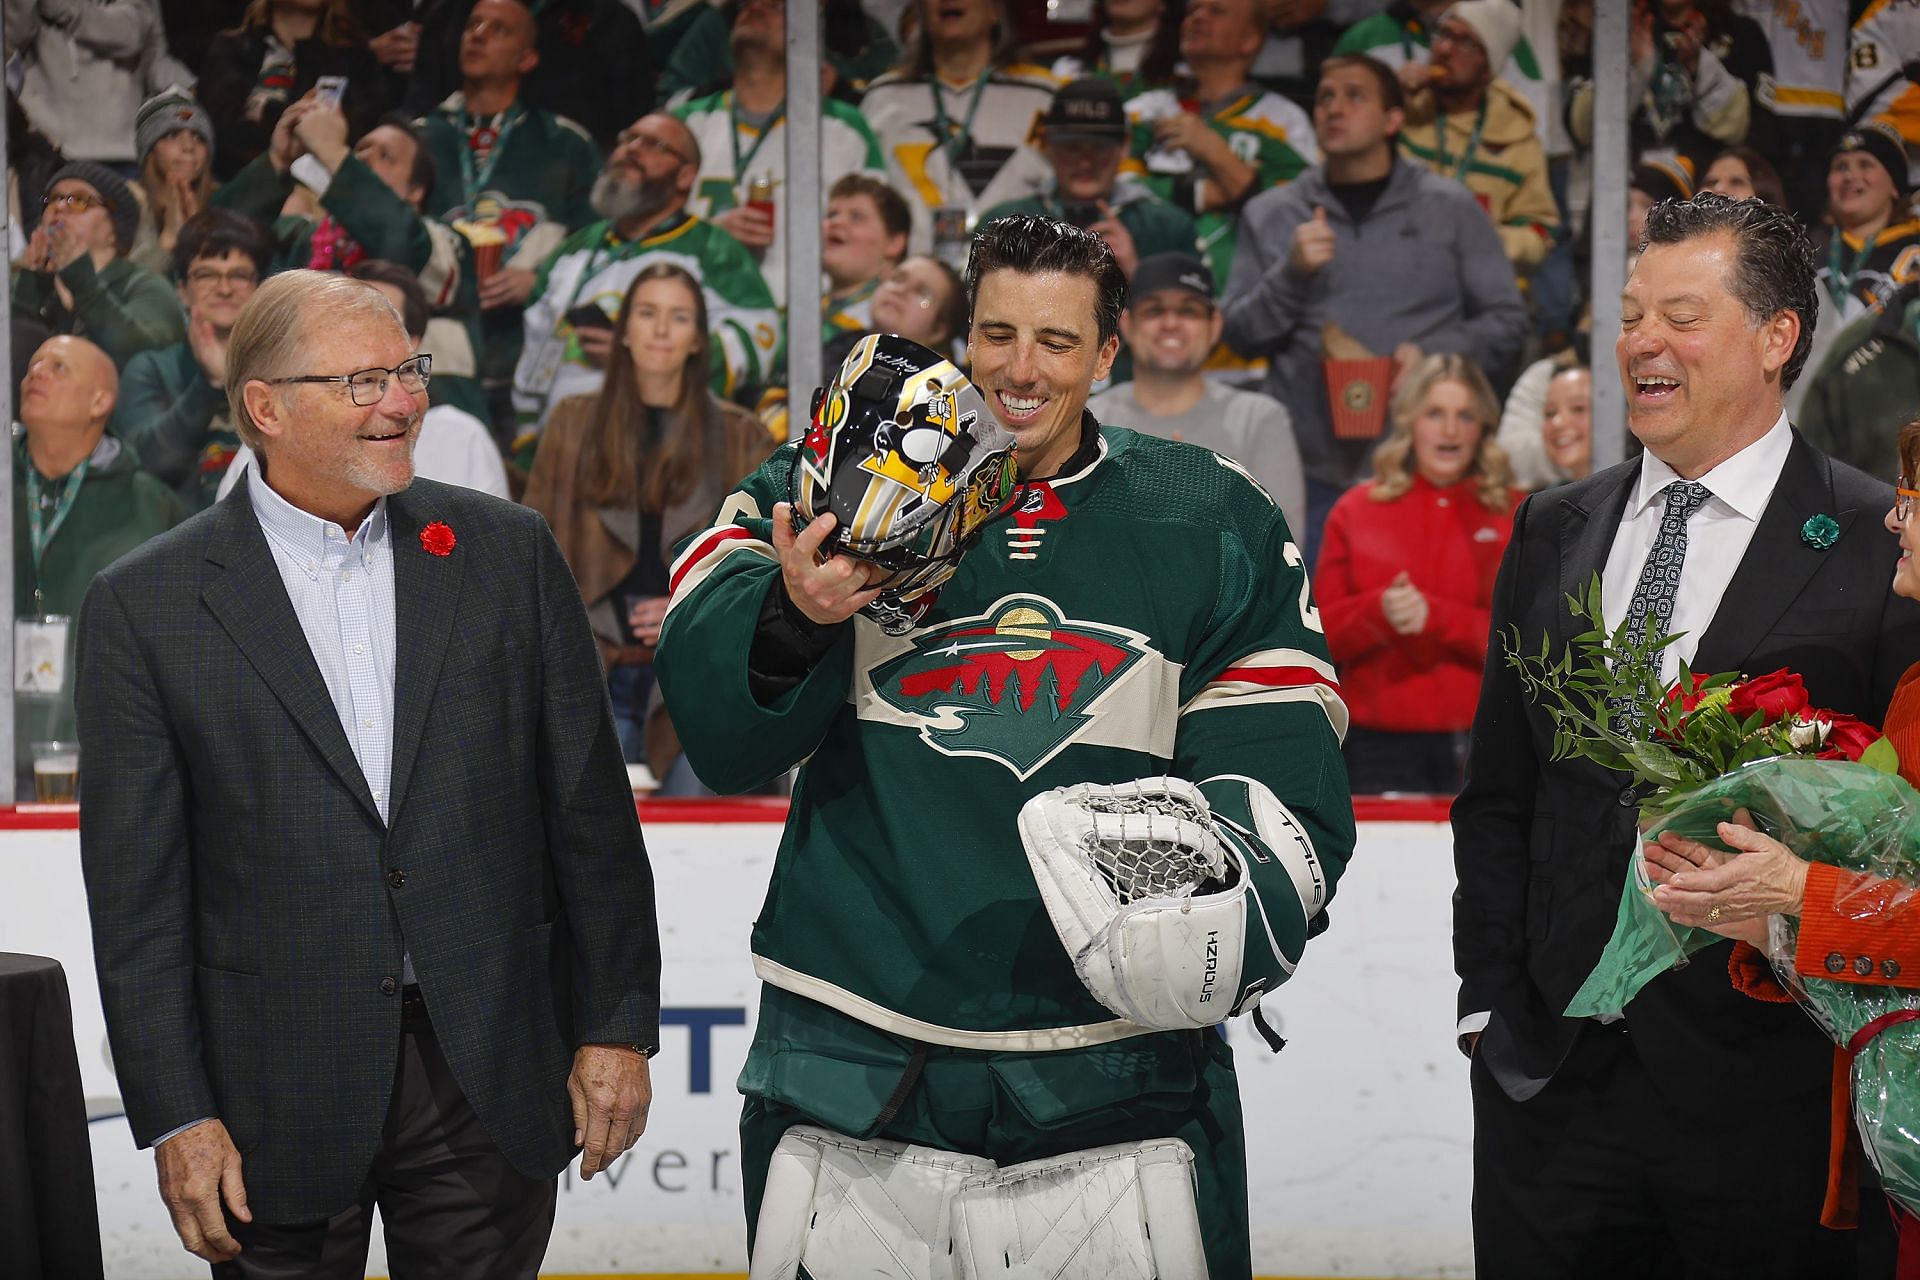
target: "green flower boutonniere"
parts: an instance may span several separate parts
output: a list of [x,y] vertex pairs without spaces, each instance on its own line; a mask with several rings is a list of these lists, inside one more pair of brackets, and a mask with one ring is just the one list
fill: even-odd
[[1840,530],[1838,523],[1833,517],[1823,513],[1808,518],[1800,530],[1800,537],[1804,543],[1815,550],[1824,551],[1832,547],[1837,540]]

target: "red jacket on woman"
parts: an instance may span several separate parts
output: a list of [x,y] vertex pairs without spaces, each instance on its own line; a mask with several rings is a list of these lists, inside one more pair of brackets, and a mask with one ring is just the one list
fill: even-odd
[[[1451,732],[1471,726],[1487,650],[1491,598],[1498,566],[1512,531],[1512,509],[1494,513],[1481,504],[1470,481],[1439,489],[1417,474],[1409,491],[1394,500],[1375,502],[1371,482],[1351,488],[1334,505],[1324,529],[1313,590],[1354,726],[1392,732]],[[1381,596],[1403,570],[1427,599],[1430,613],[1423,632],[1403,637],[1392,629],[1381,610]]]

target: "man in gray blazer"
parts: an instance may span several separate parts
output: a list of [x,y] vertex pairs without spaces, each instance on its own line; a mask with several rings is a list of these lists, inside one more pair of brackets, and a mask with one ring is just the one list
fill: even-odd
[[398,1276],[534,1277],[552,1228],[557,1175],[581,1146],[587,1178],[629,1147],[645,1126],[658,1024],[659,957],[651,878],[582,603],[553,539],[538,515],[481,494],[414,478],[411,459],[431,370],[378,290],[345,277],[295,270],[268,281],[238,320],[228,351],[228,392],[236,425],[262,464],[221,503],[121,560],[93,582],[79,620],[77,695],[82,743],[82,848],[101,989],[127,1116],[137,1143],[155,1146],[161,1191],[184,1245],[224,1276],[362,1276],[376,1204]]

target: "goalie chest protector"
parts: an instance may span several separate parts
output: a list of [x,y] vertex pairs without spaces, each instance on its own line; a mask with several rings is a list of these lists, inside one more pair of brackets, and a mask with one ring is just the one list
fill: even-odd
[[[1078,782],[1113,783],[1169,772],[1195,780],[1227,772],[1260,778],[1291,806],[1313,807],[1345,721],[1297,548],[1271,498],[1236,464],[1198,447],[1105,427],[1096,460],[1072,474],[1023,487],[968,554],[921,626],[897,638],[856,617],[847,697],[800,773],[767,897],[752,937],[762,979],[905,1037],[986,1049],[1067,1049],[1141,1033],[1094,1001],[1077,977],[1043,908],[1016,829],[1019,807],[1037,792]],[[759,507],[740,521],[765,537],[764,513],[785,496],[792,448],[780,451],[741,490]],[[728,608],[750,627],[763,595],[756,589]],[[825,661],[807,679],[830,679]]]

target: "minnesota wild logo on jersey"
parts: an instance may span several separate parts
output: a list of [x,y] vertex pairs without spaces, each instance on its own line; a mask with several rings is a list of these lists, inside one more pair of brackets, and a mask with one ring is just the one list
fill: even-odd
[[921,738],[937,751],[954,756],[978,756],[1001,761],[1023,781],[1073,740],[1090,721],[1092,711],[1123,674],[1149,652],[1143,636],[1121,628],[1066,619],[1052,603],[1039,597],[1015,596],[1002,599],[983,614],[942,624],[917,634],[910,650],[881,664],[870,673],[874,692],[894,710],[918,722]]

